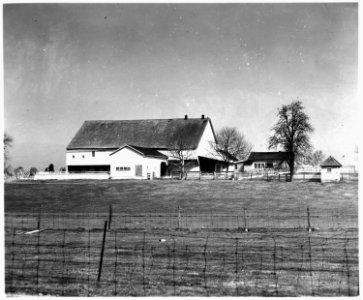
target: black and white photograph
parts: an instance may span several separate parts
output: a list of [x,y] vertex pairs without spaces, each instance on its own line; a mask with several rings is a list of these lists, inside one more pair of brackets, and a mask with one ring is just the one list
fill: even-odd
[[358,82],[359,2],[238,2],[182,3],[178,2],[40,3],[2,2],[3,40],[3,179],[3,295],[9,297],[40,296],[109,297],[188,297],[359,297],[359,224],[358,219],[359,151],[361,132]]

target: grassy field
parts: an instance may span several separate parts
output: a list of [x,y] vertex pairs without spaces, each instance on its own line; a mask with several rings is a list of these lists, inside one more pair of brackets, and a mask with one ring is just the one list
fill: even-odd
[[187,211],[202,213],[232,213],[245,207],[252,211],[256,210],[267,209],[271,211],[283,210],[294,211],[310,207],[312,211],[336,210],[345,213],[357,213],[358,203],[358,182],[348,182],[325,184],[310,182],[259,182],[215,181],[209,181],[111,181],[47,182],[27,182],[5,184],[5,212],[28,212],[36,210],[41,206],[43,211],[48,213],[55,212],[78,213],[107,212],[111,203],[116,213],[125,213],[134,214],[151,212],[166,213],[176,212],[178,205]]
[[[337,184],[324,184],[307,182],[185,181],[76,181],[70,182],[18,182],[5,184],[6,293],[97,296],[155,296],[159,295],[174,296],[285,296],[318,295],[327,296],[358,295],[358,182],[345,182]],[[103,263],[101,278],[97,283],[102,246],[104,221],[109,220],[109,206],[112,205],[112,226],[106,231]],[[306,230],[310,220],[312,231]],[[38,227],[40,231],[29,234]],[[177,215],[179,205],[182,213]],[[306,216],[309,207],[310,219]]]

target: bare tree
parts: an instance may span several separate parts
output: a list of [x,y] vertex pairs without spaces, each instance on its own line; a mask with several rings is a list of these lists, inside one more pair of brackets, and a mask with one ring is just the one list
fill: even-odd
[[247,158],[250,153],[252,149],[252,144],[246,140],[245,136],[235,127],[224,127],[216,133],[217,144],[216,142],[213,146],[213,142],[212,146],[227,162],[231,159],[230,155],[238,159],[239,160],[243,160]]
[[277,114],[278,120],[276,124],[272,128],[273,133],[269,140],[269,149],[278,147],[285,151],[290,153],[288,163],[290,170],[291,179],[292,179],[295,171],[295,164],[299,164],[309,157],[311,153],[312,147],[310,142],[309,135],[314,130],[310,123],[309,116],[304,112],[304,108],[301,101],[295,101],[288,105],[284,105],[279,109]]
[[307,159],[307,163],[312,166],[318,166],[322,163],[326,156],[325,155],[322,150],[315,150]]
[[180,179],[185,178],[185,165],[186,161],[192,158],[193,152],[190,146],[186,140],[186,135],[182,133],[184,131],[180,131],[174,138],[169,148],[170,153],[170,157],[174,160],[175,160],[175,164],[178,168],[180,173]]
[[5,161],[6,163],[9,158],[8,151],[9,153],[9,148],[12,147],[13,139],[10,135],[5,132],[4,135],[3,145],[4,149],[4,155]]
[[10,158],[9,157],[9,148],[12,147],[13,139],[10,135],[5,132],[4,133],[3,145],[4,149],[4,175],[8,176],[12,176],[13,175],[11,166],[9,163]]
[[16,177],[18,179],[22,177],[24,177],[24,168],[21,166],[20,166],[14,170],[14,174]]

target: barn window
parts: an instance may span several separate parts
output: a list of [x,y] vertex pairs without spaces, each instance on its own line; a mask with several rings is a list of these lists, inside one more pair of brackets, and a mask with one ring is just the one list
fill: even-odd
[[129,167],[116,167],[116,171],[129,171],[132,169]]
[[95,157],[95,151],[92,151],[92,157]]
[[73,160],[75,157],[75,155],[72,155]]
[[331,173],[331,168],[327,168],[327,172],[330,173]]
[[84,155],[82,155],[82,158],[84,158]]

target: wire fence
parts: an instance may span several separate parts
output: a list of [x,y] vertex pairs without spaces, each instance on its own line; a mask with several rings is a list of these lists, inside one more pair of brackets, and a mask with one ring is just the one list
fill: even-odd
[[12,228],[16,227],[23,230],[44,229],[52,229],[56,230],[69,229],[79,229],[84,230],[102,228],[104,220],[108,220],[109,228],[113,227],[121,229],[141,229],[145,230],[164,229],[178,229],[189,230],[198,229],[224,230],[247,229],[253,231],[273,231],[278,230],[297,231],[312,228],[312,230],[350,228],[358,228],[358,215],[352,211],[348,214],[346,209],[343,215],[342,210],[326,208],[324,211],[314,211],[314,209],[304,208],[292,210],[287,208],[286,210],[280,209],[276,210],[270,209],[267,204],[266,209],[255,209],[251,210],[244,207],[232,214],[222,214],[210,212],[198,213],[192,212],[179,207],[175,212],[163,213],[150,212],[141,214],[124,214],[113,211],[110,205],[108,213],[43,213],[41,209],[28,213],[6,213],[5,223],[6,227]]
[[358,234],[357,215],[343,215],[338,211],[315,212],[308,209],[290,213],[282,211],[268,213],[262,210],[250,211],[246,208],[236,215],[191,214],[180,209],[172,214],[151,213],[139,215],[114,214],[111,206],[108,214],[19,214],[5,214],[5,254],[6,292],[10,294],[35,294],[67,296],[289,296],[305,295],[316,296],[358,295]]

